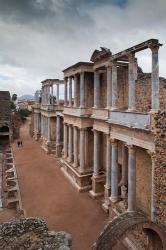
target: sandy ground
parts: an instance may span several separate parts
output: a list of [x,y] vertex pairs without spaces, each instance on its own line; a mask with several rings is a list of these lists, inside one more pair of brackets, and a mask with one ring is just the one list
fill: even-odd
[[63,175],[56,160],[53,156],[46,154],[41,148],[38,142],[34,141],[34,139],[29,136],[28,130],[28,126],[26,123],[21,130],[21,138],[23,142],[23,147],[18,149],[16,142],[12,145],[14,153],[15,161],[19,182],[23,206],[28,217],[35,216],[41,217],[45,219],[50,230],[63,230],[72,234],[73,242],[73,250],[86,250],[90,249],[93,243],[106,223],[108,218],[102,210],[99,204],[94,200],[89,197],[88,193],[80,194],[77,191]]

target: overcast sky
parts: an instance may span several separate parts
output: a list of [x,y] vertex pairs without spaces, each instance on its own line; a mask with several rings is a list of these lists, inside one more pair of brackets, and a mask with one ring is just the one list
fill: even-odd
[[[160,43],[164,44],[160,50],[160,75],[166,77],[166,0],[0,0],[0,90],[8,90],[19,95],[26,94],[33,94],[36,89],[40,89],[41,81],[47,78],[63,78],[62,70],[67,67],[79,61],[89,61],[90,57],[94,50],[102,46],[109,48],[113,54],[141,42],[153,38],[159,39]],[[151,68],[151,54],[149,49],[143,53],[136,54],[140,65],[147,73]]]

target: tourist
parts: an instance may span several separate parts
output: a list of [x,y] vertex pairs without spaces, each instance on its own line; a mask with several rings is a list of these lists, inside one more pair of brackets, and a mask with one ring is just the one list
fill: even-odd
[[20,141],[17,141],[18,148],[20,145]]
[[21,148],[22,146],[22,139],[20,142]]

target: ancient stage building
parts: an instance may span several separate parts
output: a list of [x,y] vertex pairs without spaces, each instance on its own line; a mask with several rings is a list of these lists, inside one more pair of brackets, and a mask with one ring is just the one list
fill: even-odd
[[[33,108],[34,131],[34,138],[37,140],[41,139],[40,140],[43,149],[48,153],[52,153],[59,157],[61,156],[62,149],[63,135],[63,113],[62,115],[63,107],[63,100],[60,100],[59,95],[59,91],[60,85],[64,83],[62,80],[56,79],[48,79],[43,81],[42,82],[42,90],[40,91],[36,91],[35,96],[35,104]],[[54,94],[54,89],[56,86],[56,94]]]
[[[61,159],[62,165],[61,169],[71,182],[80,192],[87,191],[91,197],[101,199],[104,211],[108,213],[112,223],[119,217],[120,222],[129,221],[121,230],[122,235],[131,227],[130,222],[132,217],[134,225],[142,224],[140,236],[144,230],[142,223],[146,223],[146,236],[137,237],[134,230],[129,234],[128,243],[132,240],[138,248],[137,242],[142,242],[146,245],[147,235],[154,236],[148,239],[151,245],[159,244],[164,250],[163,235],[166,229],[165,186],[166,145],[165,141],[166,131],[166,79],[159,77],[159,69],[158,52],[161,45],[156,39],[152,39],[115,54],[106,48],[94,51],[89,62],[79,62],[69,67],[64,70],[64,108],[58,105],[51,109],[53,101],[48,88],[55,80],[42,82],[42,88],[41,103],[39,108],[34,108],[34,115],[38,115],[43,118],[34,118],[35,127],[34,132],[36,138],[38,137],[35,131],[39,133],[44,148],[48,152],[63,139],[63,153]],[[147,49],[151,51],[151,73],[144,73],[138,64],[136,55]],[[103,245],[103,239],[106,239],[105,233],[112,230],[103,232],[96,243],[95,249],[110,249]],[[57,125],[57,116],[61,116],[61,125]],[[37,126],[39,120],[43,121],[41,126]],[[55,127],[60,132],[54,132]],[[162,228],[162,233],[157,233]],[[49,125],[52,118],[52,126]]]

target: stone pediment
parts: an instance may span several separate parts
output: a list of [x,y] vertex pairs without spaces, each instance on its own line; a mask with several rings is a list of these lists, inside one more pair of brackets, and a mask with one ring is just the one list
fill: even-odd
[[111,53],[110,49],[103,47],[99,47],[102,49],[100,50],[95,50],[92,55],[90,59],[92,62],[95,62],[103,58],[109,57],[112,56],[112,51]]

